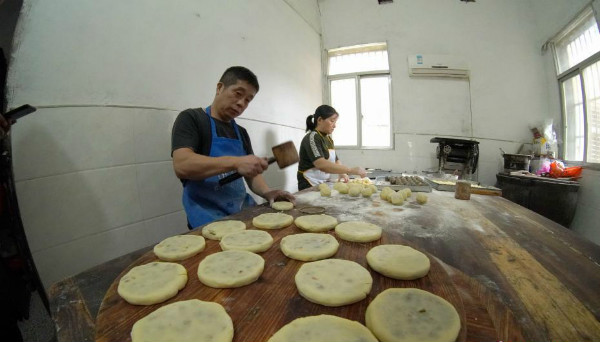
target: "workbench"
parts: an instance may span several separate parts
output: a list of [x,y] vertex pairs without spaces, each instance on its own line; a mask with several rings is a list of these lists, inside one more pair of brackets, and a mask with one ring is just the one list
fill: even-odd
[[[406,286],[436,288],[440,286],[451,288],[452,302],[461,314],[462,326],[458,341],[600,341],[600,247],[551,220],[499,196],[471,195],[470,200],[456,200],[453,193],[433,190],[425,205],[417,205],[414,194],[404,205],[395,207],[379,198],[379,193],[370,198],[352,198],[339,194],[334,198],[321,198],[312,187],[296,194],[299,201],[297,208],[308,205],[325,207],[325,214],[337,217],[340,222],[360,219],[381,226],[384,231],[381,241],[364,244],[346,242],[338,238],[340,249],[334,257],[353,259],[369,269],[362,258],[368,249],[382,243],[403,243],[426,253],[432,261],[431,279],[401,283]],[[128,341],[132,312],[151,309],[131,306],[118,297],[115,290],[118,278],[133,266],[156,260],[151,250],[152,246],[105,263],[55,284],[49,290],[53,318],[56,322],[58,341]],[[364,324],[363,312],[366,306],[382,288],[377,279],[381,276],[370,270],[375,280],[372,293],[360,303],[333,309],[312,304],[300,297],[284,275],[292,275],[303,262],[287,259],[279,249],[279,241],[286,235],[303,232],[293,225],[287,228],[269,231],[275,240],[273,246],[262,255],[265,259],[265,270],[259,281],[241,288],[211,294],[213,300],[224,305],[228,312],[237,310],[234,302],[244,302],[236,307],[248,306],[243,321],[233,317],[235,330],[234,341],[247,341],[251,332],[269,327],[252,327],[253,320],[268,312],[274,325],[282,324],[304,314],[330,313],[350,317]],[[200,259],[208,254],[219,251],[218,242],[207,240],[207,249],[193,260],[182,262],[188,269],[188,287],[200,286],[195,271]],[[270,297],[288,296],[277,312],[269,312],[270,308],[260,305],[260,298],[253,298],[247,293],[261,293],[263,287]],[[227,218],[245,221],[250,230],[252,217],[274,210],[266,205],[259,205]],[[183,299],[190,292],[185,289],[164,304]],[[295,208],[287,213],[295,217],[306,215]],[[213,290],[196,288],[196,294]]]

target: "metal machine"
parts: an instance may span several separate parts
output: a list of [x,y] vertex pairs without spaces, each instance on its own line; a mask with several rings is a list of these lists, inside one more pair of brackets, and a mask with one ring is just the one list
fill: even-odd
[[478,146],[479,142],[474,140],[466,140],[438,137],[430,139],[430,143],[437,143],[436,156],[439,160],[438,167],[438,173],[442,174],[446,173],[450,173],[458,175],[459,179],[470,180],[477,180],[476,171],[478,163],[479,150]]

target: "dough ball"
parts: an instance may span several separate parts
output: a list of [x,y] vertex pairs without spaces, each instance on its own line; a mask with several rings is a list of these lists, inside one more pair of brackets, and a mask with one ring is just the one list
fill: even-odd
[[238,250],[227,250],[212,254],[206,257],[199,263],[197,273],[199,279],[204,285],[215,288],[235,288],[250,284],[258,279],[264,270],[264,259],[257,254],[248,251]]
[[188,235],[179,235],[167,238],[163,240],[155,246],[153,250],[155,255],[162,260],[167,261],[177,261],[186,259],[199,253],[205,248],[205,241],[204,237],[196,235],[186,234]]
[[381,237],[382,232],[382,228],[374,224],[362,221],[348,221],[337,225],[335,228],[335,232],[337,236],[344,240],[354,242],[369,242],[377,240]]
[[196,299],[178,301],[161,307],[136,322],[133,326],[131,332],[131,342],[164,341],[188,342],[197,341],[229,342],[233,340],[234,331],[232,319],[227,313],[222,305],[212,302],[207,302]]
[[370,187],[367,187],[363,188],[363,189],[361,193],[363,197],[371,197],[372,193],[373,193],[371,188]]
[[373,281],[370,272],[359,264],[352,261],[340,259],[327,259],[316,261],[303,264],[295,275],[295,282],[301,296],[314,303],[335,307],[354,303],[363,299],[370,293]]
[[357,197],[361,194],[362,188],[361,186],[359,186],[353,185],[349,187],[349,191],[348,192],[349,196],[356,197]]
[[369,186],[372,190],[372,194],[378,193],[377,192],[378,190],[376,185],[372,184],[369,185]]
[[163,302],[170,298],[175,296],[187,283],[187,270],[181,264],[166,262],[152,262],[147,264],[134,267],[120,279],[117,290],[119,295],[130,304],[141,305],[149,305]]
[[338,223],[336,218],[328,215],[322,214],[316,215],[306,215],[297,217],[294,222],[297,227],[303,230],[310,232],[324,232],[330,230],[335,227]]
[[261,230],[245,230],[239,232],[231,233],[223,236],[219,244],[222,250],[243,250],[255,253],[263,252],[270,248],[273,242],[273,239],[269,233]]
[[455,308],[443,298],[423,290],[412,288],[391,288],[382,292],[374,298],[367,308],[365,317],[366,325],[380,341],[408,342],[413,341],[446,342],[455,341],[461,329],[460,318]]
[[426,203],[428,199],[428,198],[425,194],[421,193],[418,193],[416,196],[416,201],[420,204],[422,205]]
[[324,259],[333,256],[337,251],[339,247],[339,243],[332,235],[317,233],[302,233],[289,235],[281,239],[280,248],[284,255],[292,259],[303,261],[312,261]]
[[294,341],[313,342],[334,341],[357,342],[377,342],[371,331],[358,322],[335,316],[329,315],[320,315],[316,316],[310,316],[298,318],[279,329],[267,342],[285,342]]
[[292,224],[293,220],[294,220],[293,216],[282,213],[264,213],[253,218],[252,223],[255,227],[265,229],[277,229],[286,227]]
[[341,182],[337,182],[333,184],[333,189],[339,191],[343,187],[347,187],[347,184]]
[[238,220],[223,220],[221,221],[216,221],[205,226],[202,230],[202,234],[205,238],[213,240],[219,240],[225,235],[233,232],[245,230],[247,225],[243,222]]
[[272,208],[279,211],[283,211],[290,210],[294,208],[294,204],[290,202],[286,201],[276,201],[278,202],[273,202],[271,205]]
[[349,189],[348,184],[340,182],[338,182],[334,184],[334,189],[338,191],[339,191],[340,194],[348,194]]
[[404,197],[402,193],[398,192],[395,192],[390,195],[390,203],[394,204],[395,205],[402,205],[404,201]]
[[325,183],[321,183],[318,185],[318,189],[321,190],[325,188],[329,188],[329,186]]
[[409,197],[408,196],[406,189],[407,190],[406,188],[398,191],[398,192],[402,194],[403,200],[405,200]]
[[379,273],[391,278],[403,280],[411,280],[420,278],[424,276],[429,272],[430,266],[429,258],[423,253],[408,246],[388,244],[389,245],[380,245],[370,249],[366,256],[369,266]]
[[325,187],[320,187],[320,193],[322,197],[330,197],[331,195],[331,188],[329,188],[326,184]]
[[407,197],[411,197],[412,196],[412,192],[410,188],[408,188],[406,189]]
[[380,194],[380,198],[386,201],[389,201],[389,197],[394,191],[389,187],[384,187],[381,192]]

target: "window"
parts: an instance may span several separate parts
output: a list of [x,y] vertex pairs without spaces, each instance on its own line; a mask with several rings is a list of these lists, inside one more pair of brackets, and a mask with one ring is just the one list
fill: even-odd
[[328,50],[328,79],[330,103],[340,114],[333,137],[337,147],[364,148],[378,148],[385,149],[392,148],[390,78],[387,48],[386,43],[378,43]]
[[591,7],[588,7],[551,41],[554,49],[556,67],[561,94],[563,122],[563,154],[564,160],[588,163],[600,163],[600,36],[597,24]]

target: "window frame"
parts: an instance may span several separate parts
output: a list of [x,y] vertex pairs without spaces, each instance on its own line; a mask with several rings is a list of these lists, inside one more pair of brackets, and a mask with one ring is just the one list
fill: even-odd
[[[563,82],[579,74],[581,84],[583,105],[584,117],[583,121],[584,127],[584,136],[583,161],[576,161],[564,159],[566,153],[565,148],[565,143],[562,143],[560,150],[561,154],[560,157],[570,165],[582,166],[596,170],[600,170],[600,163],[595,163],[587,162],[588,136],[588,125],[587,98],[585,88],[585,81],[583,75],[583,70],[592,65],[600,61],[600,50],[594,54],[560,74],[557,77],[558,89],[561,109],[561,134],[564,140],[566,137],[566,125],[565,100],[562,93]],[[555,61],[556,63],[556,51],[554,51]]]
[[[542,52],[546,52],[549,47],[552,52],[554,63],[554,74],[556,75],[558,96],[560,104],[561,126],[559,139],[562,139],[562,143],[559,143],[559,157],[564,160],[566,164],[571,165],[583,166],[590,169],[600,170],[600,163],[595,163],[587,162],[588,138],[588,122],[587,99],[583,70],[600,61],[600,51],[599,51],[579,62],[579,63],[560,73],[559,60],[556,43],[560,42],[566,36],[586,19],[585,18],[591,15],[600,31],[600,23],[591,3],[588,3],[574,16],[572,20],[542,46]],[[583,154],[583,161],[577,161],[565,159],[566,155],[565,142],[567,135],[565,104],[565,99],[563,96],[563,86],[564,82],[575,76],[579,76],[580,80],[581,93],[582,99],[584,135]]]
[[[326,91],[328,104],[331,105],[331,81],[346,79],[354,79],[354,81],[356,92],[356,101],[355,105],[357,114],[356,118],[357,122],[357,145],[336,145],[336,149],[345,150],[376,150],[387,151],[395,149],[393,117],[392,83],[391,70],[376,70],[370,71],[349,73],[332,75],[330,76],[327,71],[325,73],[327,87]],[[387,76],[388,80],[388,93],[390,111],[389,116],[390,127],[389,131],[390,145],[386,147],[366,146],[362,146],[362,140],[363,133],[362,120],[363,116],[361,108],[361,92],[360,81],[361,77],[372,77],[375,76]],[[329,57],[325,49],[326,66],[325,71],[328,70]],[[388,52],[388,65],[389,63],[389,50]]]

